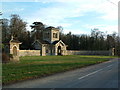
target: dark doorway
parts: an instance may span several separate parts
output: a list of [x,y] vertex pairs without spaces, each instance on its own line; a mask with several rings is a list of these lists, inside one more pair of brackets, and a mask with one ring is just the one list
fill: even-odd
[[58,55],[61,55],[61,46],[58,46]]

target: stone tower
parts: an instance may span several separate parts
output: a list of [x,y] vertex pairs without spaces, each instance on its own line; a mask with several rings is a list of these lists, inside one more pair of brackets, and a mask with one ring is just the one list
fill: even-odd
[[12,57],[11,61],[19,61],[19,46],[21,43],[21,42],[13,38],[13,35],[9,43],[10,45],[10,54],[12,54],[13,58]]
[[46,28],[43,32],[43,39],[44,41],[48,41],[49,43],[53,43],[55,41],[59,41],[59,29],[57,28],[51,27]]

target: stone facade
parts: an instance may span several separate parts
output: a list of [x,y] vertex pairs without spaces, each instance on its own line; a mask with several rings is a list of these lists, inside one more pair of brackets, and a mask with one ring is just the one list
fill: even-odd
[[34,48],[37,50],[41,50],[40,56],[41,54],[41,56],[52,55],[65,55],[66,51],[67,44],[66,46],[62,40],[59,40],[59,30],[56,28],[47,28],[47,29],[43,31],[43,40],[39,41],[41,40],[35,40],[33,43]]
[[34,49],[36,50],[19,50],[19,45],[22,43],[17,40],[15,40],[12,36],[12,38],[9,43],[11,45],[8,45],[8,48],[10,48],[5,50],[10,50],[5,52],[9,52],[13,57],[14,58],[10,60],[17,61],[19,61],[19,56],[39,56],[54,55],[65,55],[66,53],[66,49],[67,45],[66,45],[60,40],[59,39],[59,30],[56,28],[49,28],[51,29],[47,29],[43,31],[43,35],[42,39],[44,40],[39,41],[41,40],[35,40],[33,43]]
[[39,50],[19,50],[19,56],[40,56],[41,51]]
[[12,36],[12,38],[9,43],[10,44],[9,49],[10,47],[10,52],[9,50],[10,54],[14,55],[13,56],[13,59],[11,60],[15,61],[19,61],[19,56],[39,56],[54,55],[114,55],[114,51],[115,51],[114,49],[107,51],[81,51],[71,50],[67,50],[67,45],[65,45],[65,43],[61,40],[59,40],[59,30],[56,28],[49,28],[51,29],[47,29],[43,31],[43,33],[42,37],[43,35],[42,39],[44,40],[35,40],[32,44],[34,48],[34,50],[19,50],[19,45],[22,43],[17,40],[14,40]]
[[53,42],[54,43],[41,43],[41,42],[37,40],[36,42],[35,40],[34,46],[36,50],[40,49],[41,53],[40,52],[41,56],[52,55],[65,55],[66,51],[66,47],[67,47],[61,40]]
[[[111,56],[113,52],[111,50],[105,51],[88,51],[74,50],[66,50],[61,52],[63,53],[61,54],[66,55],[100,55]],[[41,50],[19,50],[19,56],[41,56]],[[49,51],[42,53],[43,55],[42,56],[50,55],[50,51],[48,48]],[[54,53],[51,55],[56,55]],[[53,49],[53,51],[54,51],[54,50]]]
[[79,51],[75,50],[67,50],[66,53],[66,55],[100,55],[111,56],[113,52],[111,50],[105,51],[104,50],[100,51],[81,51],[77,50]]
[[59,41],[59,30],[56,28],[49,28],[51,29],[47,29],[43,31],[43,41],[48,41],[49,43],[53,43],[55,41]]
[[13,36],[9,43],[10,45],[10,54],[12,54],[11,62],[12,61],[19,61],[19,45],[22,43],[17,40],[13,39]]

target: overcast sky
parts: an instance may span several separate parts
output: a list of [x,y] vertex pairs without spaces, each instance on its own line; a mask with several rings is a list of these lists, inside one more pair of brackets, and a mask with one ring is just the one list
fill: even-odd
[[99,28],[99,30],[105,32],[109,33],[118,32],[118,1],[120,0],[32,0],[28,2],[27,0],[4,0],[4,2],[2,2],[2,7],[1,9],[3,13],[3,18],[10,18],[10,15],[13,14],[17,14],[28,23],[28,29],[31,30],[29,26],[33,23],[33,22],[38,21],[50,26],[56,26],[54,27],[60,26],[64,27],[63,28],[64,33],[68,33],[70,31],[74,34],[90,34],[92,28]]

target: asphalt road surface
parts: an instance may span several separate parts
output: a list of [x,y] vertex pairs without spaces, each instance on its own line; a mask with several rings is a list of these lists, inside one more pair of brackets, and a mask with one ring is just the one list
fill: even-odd
[[113,59],[107,62],[102,63],[90,66],[83,68],[70,71],[69,71],[62,73],[57,74],[42,78],[39,79],[29,80],[22,82],[17,83],[5,86],[2,88],[118,88],[118,59]]

